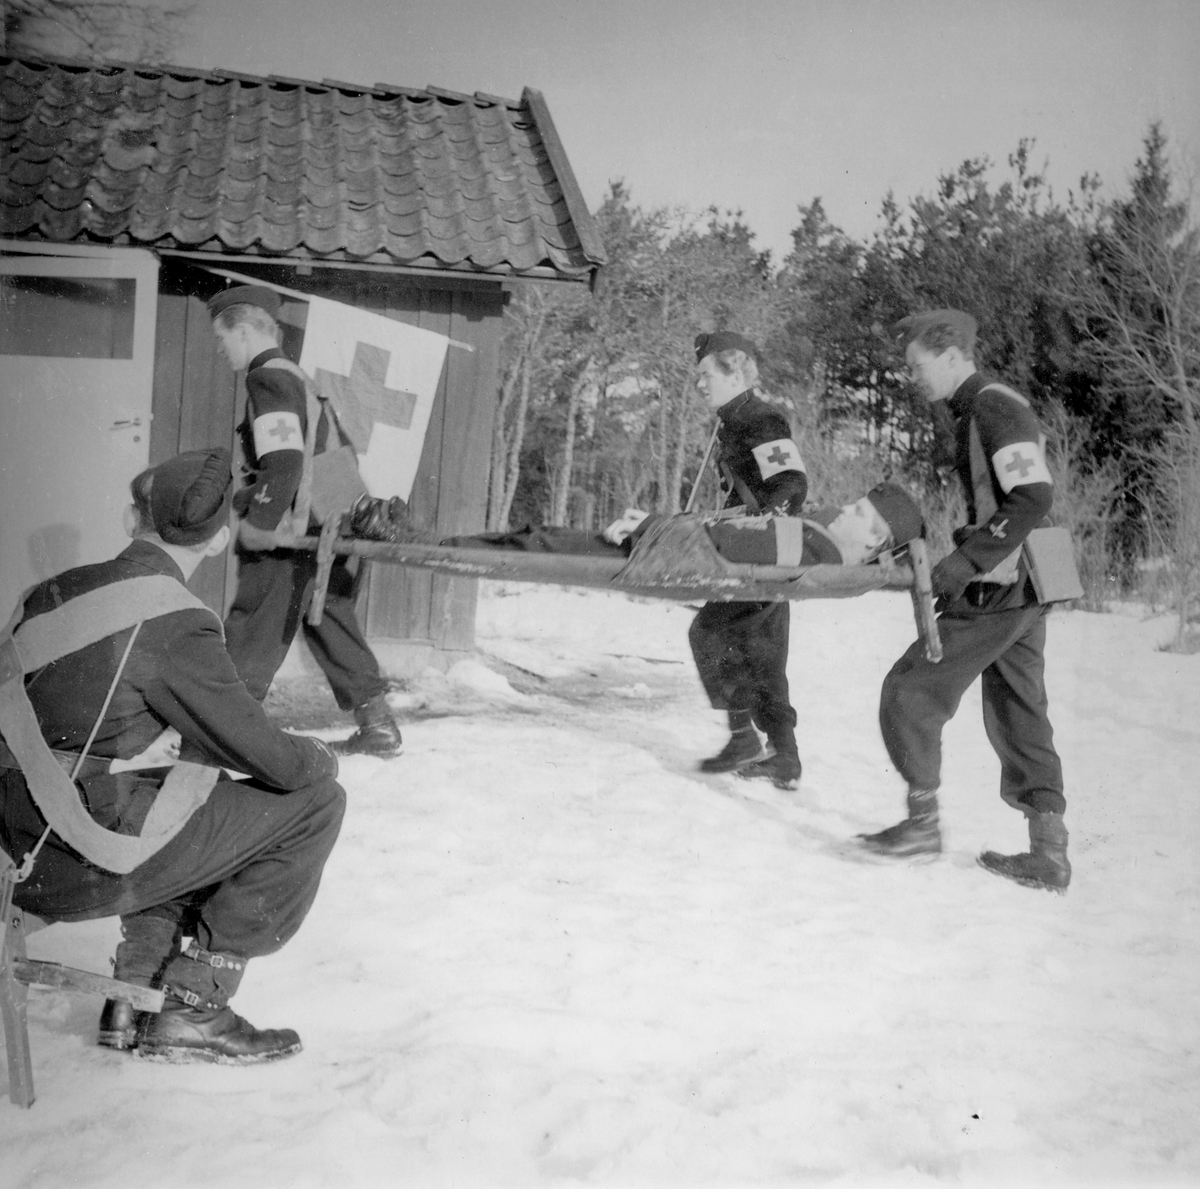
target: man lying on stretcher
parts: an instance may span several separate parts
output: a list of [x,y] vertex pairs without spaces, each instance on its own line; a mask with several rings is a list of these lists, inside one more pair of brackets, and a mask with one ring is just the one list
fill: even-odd
[[[892,482],[881,482],[857,502],[839,507],[815,508],[803,516],[751,515],[735,508],[699,517],[718,553],[730,562],[788,566],[865,564],[921,535],[923,522],[919,507],[905,490]],[[628,556],[634,544],[663,517],[631,509],[601,533],[553,526],[527,526],[511,531],[442,538],[410,527],[402,500],[387,501],[363,496],[350,515],[350,533],[359,539],[397,542],[422,542],[451,546],[503,548],[531,552]]]

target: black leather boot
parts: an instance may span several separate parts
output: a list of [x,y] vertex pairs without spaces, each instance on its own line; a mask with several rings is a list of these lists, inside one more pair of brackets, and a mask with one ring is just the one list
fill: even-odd
[[790,791],[798,787],[802,772],[802,765],[797,755],[789,752],[777,752],[767,758],[747,764],[737,769],[736,774],[739,778],[769,780],[778,788]]
[[938,817],[937,791],[910,788],[907,795],[908,818],[878,833],[857,835],[858,839],[863,848],[877,855],[900,858],[939,855],[942,849]]
[[390,758],[400,755],[403,749],[402,736],[386,700],[386,695],[380,692],[352,712],[360,728],[345,740],[334,741],[330,745],[335,754],[342,755],[364,754],[384,758]]
[[1008,856],[989,851],[983,852],[978,859],[979,864],[993,873],[1012,880],[1024,886],[1065,893],[1071,879],[1071,868],[1067,855],[1068,833],[1061,814],[1051,813],[1032,814],[1028,820],[1030,852]]
[[[173,920],[159,916],[135,914],[120,918],[123,940],[117,947],[114,958],[113,978],[145,987],[154,987],[163,970],[179,950],[179,928]],[[97,1044],[119,1050],[130,1050],[136,1048],[138,1025],[143,1013],[138,1011],[126,1000],[110,999],[105,1002],[99,1022]]]
[[750,710],[728,710],[727,715],[731,734],[729,740],[720,752],[701,761],[698,770],[708,773],[718,773],[731,772],[767,756],[753,722]]
[[247,961],[242,957],[202,950],[194,944],[170,964],[162,981],[166,999],[162,1013],[144,1013],[138,1035],[138,1054],[142,1059],[174,1063],[210,1063],[230,1065],[250,1065],[276,1060],[300,1051],[302,1047],[298,1033],[289,1029],[258,1029],[232,1011],[227,1002],[240,982]]
[[387,500],[364,494],[355,503],[351,509],[348,521],[350,533],[356,538],[390,543],[408,543],[437,544],[440,538],[433,532],[415,527],[411,522],[407,504],[397,496]]

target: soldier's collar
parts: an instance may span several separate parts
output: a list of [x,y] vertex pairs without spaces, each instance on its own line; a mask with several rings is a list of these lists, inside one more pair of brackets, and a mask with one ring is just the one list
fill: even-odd
[[256,355],[249,363],[247,367],[247,371],[253,370],[261,366],[269,360],[276,358],[285,358],[284,352],[277,347],[272,347]]
[[742,393],[732,398],[717,410],[718,417],[724,421],[730,420],[734,414],[748,403],[753,391],[748,389]]
[[958,416],[985,385],[990,381],[977,370],[965,379],[946,402],[952,413]]
[[182,583],[184,580],[182,572],[174,560],[162,549],[152,542],[143,538],[136,538],[118,555],[119,559],[139,565],[153,572],[174,578]]

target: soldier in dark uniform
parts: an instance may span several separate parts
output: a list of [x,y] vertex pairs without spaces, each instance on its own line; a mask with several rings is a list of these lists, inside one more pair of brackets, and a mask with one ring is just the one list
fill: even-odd
[[[699,675],[713,707],[727,712],[731,737],[720,753],[701,762],[700,769],[707,772],[735,772],[744,777],[769,779],[780,788],[795,788],[802,772],[795,738],[796,714],[790,703],[787,676],[790,606],[785,602],[708,602],[697,615],[688,634]],[[735,332],[724,331],[696,336],[697,386],[719,418],[717,461],[728,496],[726,507],[744,507],[749,514],[799,515],[807,492],[807,473],[785,416],[755,394],[757,350],[752,342]],[[765,732],[770,751],[764,749],[757,730]]]
[[[306,390],[302,378],[287,366],[271,366],[272,362],[287,360],[280,348],[279,295],[263,286],[237,286],[219,293],[208,302],[217,340],[234,370],[246,370],[247,405],[240,431],[244,456],[253,473],[252,481],[235,495],[234,505],[241,518],[237,540],[239,571],[237,591],[225,624],[227,646],[241,677],[255,698],[264,699],[297,631],[303,626],[306,642],[328,679],[339,708],[353,712],[358,729],[337,751],[390,757],[401,753],[402,737],[386,701],[387,682],[358,625],[354,606],[358,569],[345,557],[334,558],[322,622],[314,627],[303,619],[312,596],[317,564],[315,553],[286,548],[289,531],[303,536],[310,524],[293,524],[290,517],[302,480],[308,423]],[[319,428],[316,437],[318,454],[326,437]]]
[[941,849],[937,796],[940,779],[942,730],[972,682],[982,675],[983,714],[988,736],[1001,761],[1001,796],[1028,819],[1030,852],[1009,856],[986,852],[978,859],[987,869],[1028,886],[1065,891],[1070,879],[1062,769],[1054,747],[1044,680],[1044,649],[1048,606],[1039,603],[1021,547],[1032,530],[1045,523],[1054,495],[1044,455],[1044,436],[1026,398],[978,374],[974,363],[975,320],[959,310],[937,310],[903,319],[898,325],[912,377],[928,401],[946,400],[956,426],[955,464],[967,497],[970,524],[955,531],[956,550],[936,565],[931,575],[940,613],[938,623],[944,655],[939,664],[929,662],[919,641],[898,660],[884,680],[879,719],[890,758],[908,784],[908,818],[876,834],[861,836],[862,844],[875,854],[898,857],[938,854]]
[[[301,1048],[295,1031],[256,1029],[227,1006],[249,959],[277,951],[295,933],[313,902],[325,862],[337,838],[345,804],[333,751],[315,739],[287,734],[271,723],[240,680],[223,645],[220,620],[182,585],[203,559],[227,548],[231,460],[227,450],[186,453],[142,473],[132,484],[134,503],[125,516],[133,543],[112,561],[71,569],[31,589],[8,649],[27,652],[44,615],[57,633],[78,633],[126,613],[136,586],[155,588],[149,612],[133,612],[131,625],[26,674],[23,685],[41,737],[19,741],[12,727],[0,745],[0,844],[18,863],[32,852],[32,869],[13,896],[18,907],[58,921],[120,915],[124,939],[117,949],[114,975],[123,981],[164,989],[163,1013],[136,1020],[129,1004],[110,1000],[101,1019],[101,1043],[159,1059],[244,1064],[282,1057]],[[75,782],[63,791],[86,805],[86,828],[146,852],[124,875],[102,867],[47,828],[46,780],[32,788],[12,751],[47,745]],[[198,794],[181,808],[174,835],[148,840],[175,770],[163,767],[112,772],[109,765],[144,752],[168,727],[179,731],[182,766],[206,779]],[[234,782],[224,768],[249,777]],[[163,613],[167,597],[178,606]]]

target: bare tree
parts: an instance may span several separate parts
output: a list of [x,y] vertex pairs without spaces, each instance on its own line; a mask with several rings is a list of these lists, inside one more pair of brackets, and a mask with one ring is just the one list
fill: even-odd
[[138,4],[129,0],[6,0],[4,7],[4,50],[11,55],[62,57],[98,62],[111,61],[151,64],[167,61],[182,39],[195,5],[189,0],[169,0],[165,3]]
[[534,371],[552,307],[545,292],[533,285],[509,309],[508,337],[510,353],[499,396],[494,424],[490,475],[488,531],[506,531],[520,476],[520,461],[526,431]]
[[1192,434],[1200,421],[1200,231],[1186,201],[1174,197],[1165,139],[1155,124],[1144,141],[1145,156],[1137,162],[1131,197],[1102,209],[1093,246],[1092,284],[1080,286],[1080,307],[1094,358],[1111,388],[1159,405],[1169,423],[1180,423]]
[[1189,651],[1189,624],[1191,608],[1200,596],[1200,435],[1181,426],[1169,431],[1161,444],[1149,452],[1154,485],[1141,494],[1153,536],[1161,553],[1172,601],[1178,612],[1174,651]]

